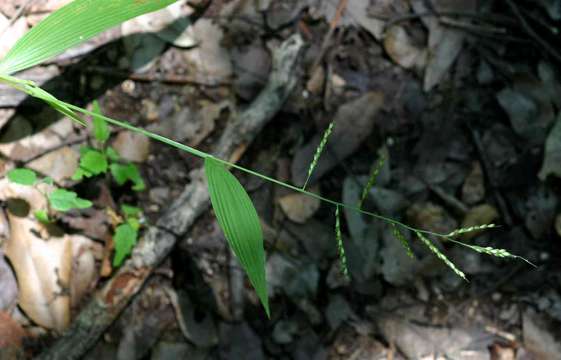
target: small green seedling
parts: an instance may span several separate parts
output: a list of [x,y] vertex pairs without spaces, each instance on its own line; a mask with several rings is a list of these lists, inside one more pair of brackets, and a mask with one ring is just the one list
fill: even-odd
[[121,211],[125,217],[125,221],[116,227],[113,239],[115,247],[115,255],[113,261],[113,267],[119,267],[123,263],[124,259],[130,255],[134,246],[137,242],[139,229],[141,225],[140,223],[141,211],[139,208],[124,204],[121,208]]
[[[46,195],[50,208],[56,211],[64,212],[76,209],[83,209],[91,207],[92,203],[88,200],[82,199],[74,192],[61,189],[56,189]],[[32,170],[24,168],[11,169],[7,174],[7,178],[12,182],[20,185],[31,186],[42,182],[52,185],[52,179],[49,177],[39,179],[36,173]],[[35,212],[35,216],[40,222],[45,223],[51,222],[48,211],[41,210]]]
[[[305,190],[335,124],[330,125],[324,134],[311,163],[304,186],[300,188],[218,158],[204,152],[121,121],[104,116],[97,105],[92,111],[61,101],[32,82],[13,77],[12,74],[29,68],[53,57],[76,45],[88,40],[99,33],[134,17],[166,7],[177,0],[74,0],[53,13],[25,34],[10,50],[0,62],[0,82],[44,101],[58,111],[82,125],[85,121],[79,116],[93,116],[94,134],[100,148],[85,148],[80,159],[80,170],[74,175],[77,179],[103,174],[109,169],[118,185],[131,181],[135,190],[142,190],[144,186],[137,169],[130,164],[120,163],[116,153],[104,145],[109,137],[109,131],[106,123],[136,132],[204,159],[211,201],[219,223],[227,240],[247,274],[267,314],[270,314],[266,282],[263,237],[258,217],[250,198],[237,180],[226,168],[232,168],[317,199],[336,207],[336,237],[343,271],[347,272],[342,240],[339,208],[345,208],[393,225],[395,238],[403,243],[409,254],[410,248],[402,234],[397,229],[411,231],[440,259],[464,280],[466,275],[449,260],[429,238],[449,240],[483,254],[504,258],[516,257],[505,250],[474,246],[452,239],[459,234],[490,228],[492,225],[483,225],[476,229],[471,228],[459,229],[449,234],[441,234],[415,228],[388,217],[361,209],[365,196],[374,184],[381,165],[375,167],[365,188],[359,206],[338,202]],[[136,242],[138,232],[129,216],[127,221],[117,227],[115,236],[116,252],[115,264],[121,264]],[[70,192],[56,191],[55,199],[59,208],[84,207],[87,203]],[[34,182],[32,174],[25,172],[15,172],[7,176],[27,184]]]
[[94,137],[98,144],[98,148],[84,147],[80,148],[80,158],[79,167],[71,178],[74,180],[79,181],[85,178],[106,174],[109,170],[116,183],[121,186],[130,181],[134,191],[141,191],[145,189],[145,184],[138,168],[135,164],[128,162],[123,162],[116,150],[106,144],[110,136],[110,130],[108,125],[102,116],[101,108],[96,100],[93,106],[93,131]]

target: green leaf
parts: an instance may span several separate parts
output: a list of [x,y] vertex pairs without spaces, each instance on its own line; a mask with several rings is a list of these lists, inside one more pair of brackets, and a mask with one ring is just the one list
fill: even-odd
[[11,74],[29,68],[53,57],[76,45],[86,41],[101,32],[117,25],[127,20],[146,13],[158,10],[175,2],[177,0],[75,0],[53,13],[25,34],[8,53],[0,63],[0,73]]
[[106,155],[96,150],[89,148],[84,148],[80,149],[81,155],[79,167],[73,175],[72,178],[74,180],[80,180],[84,177],[90,177],[101,174],[107,172],[108,167],[108,163]]
[[84,209],[92,206],[92,203],[89,201],[78,197],[77,193],[61,189],[57,189],[50,193],[48,197],[50,204],[53,209],[58,211],[65,212],[74,209]]
[[118,185],[123,185],[130,180],[133,184],[132,190],[136,191],[141,191],[145,189],[145,184],[136,165],[130,163],[125,165],[115,163],[110,165],[110,169],[113,176]]
[[46,210],[38,210],[34,212],[34,214],[35,218],[40,222],[44,224],[48,224],[51,223],[48,213]]
[[265,270],[265,256],[262,231],[259,218],[250,198],[238,180],[218,161],[211,157],[205,157],[205,173],[207,178],[211,201],[219,224],[227,240],[248,276],[268,316],[270,317]]
[[121,207],[121,210],[125,217],[136,217],[140,216],[141,212],[141,209],[137,207],[125,204],[124,203]]
[[[98,116],[93,116],[94,138],[95,136],[96,140],[103,144],[108,140],[110,135],[110,131],[106,121],[102,118]],[[98,102],[94,100],[93,108],[93,112],[102,115],[102,113]]]
[[106,154],[109,159],[114,162],[118,161],[120,158],[120,157],[118,153],[113,147],[109,146],[106,150]]
[[37,176],[35,172],[29,169],[23,168],[17,168],[11,170],[7,173],[7,177],[11,182],[22,185],[27,185],[29,186],[35,184],[37,180]]
[[133,228],[130,224],[126,223],[117,226],[113,239],[115,247],[115,255],[113,261],[113,266],[116,267],[120,266],[124,260],[132,251],[132,249],[137,242],[138,234],[137,230]]
[[138,230],[139,230],[141,225],[139,219],[134,217],[130,217],[126,219],[127,224],[129,224],[133,229]]
[[53,185],[54,183],[54,179],[51,177],[48,176],[44,178],[40,181],[42,182],[49,185]]
[[72,176],[71,179],[76,181],[80,181],[85,177],[91,177],[92,175],[91,173],[81,168],[77,168],[75,172]]

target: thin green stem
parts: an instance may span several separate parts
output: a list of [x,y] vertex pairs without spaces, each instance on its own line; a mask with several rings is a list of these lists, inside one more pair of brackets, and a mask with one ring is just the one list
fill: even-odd
[[[117,120],[74,105],[60,100],[43,90],[31,81],[19,79],[8,75],[0,74],[0,81],[26,93],[32,96],[45,100],[51,105],[57,105],[86,115],[98,117],[113,125],[138,133],[186,152],[203,159],[212,156],[207,153],[138,127],[133,126],[125,121]],[[394,219],[378,214],[364,210],[356,206],[340,202],[330,199],[296,186],[289,184],[222,159],[214,158],[219,162],[225,165],[291,190],[314,198],[337,207],[339,207],[358,212],[387,223],[397,225],[403,228],[411,231],[443,238],[447,235],[419,229],[409,226]]]
[[[446,235],[429,231],[416,229],[391,218],[387,217],[361,209],[356,206],[336,201],[298,187],[246,168],[219,158],[214,158],[219,162],[227,166],[257,177],[283,187],[287,188],[291,190],[317,199],[324,202],[350,210],[355,211],[374,218],[403,227],[408,230],[434,236],[441,237]],[[155,140],[162,142],[199,157],[203,159],[212,155],[151,132],[131,125],[123,121],[117,120],[107,117],[65,102],[61,102],[67,107],[75,111],[92,116],[97,116],[112,124],[144,135]]]

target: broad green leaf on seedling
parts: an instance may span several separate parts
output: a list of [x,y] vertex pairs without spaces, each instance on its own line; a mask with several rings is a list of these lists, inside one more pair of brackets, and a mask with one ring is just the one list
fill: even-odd
[[81,157],[80,162],[80,167],[84,168],[94,175],[102,174],[106,172],[108,167],[108,163],[105,154],[98,151],[92,150],[93,151],[88,151],[85,155]]
[[62,189],[58,189],[51,192],[48,196],[49,202],[52,208],[58,211],[65,212],[74,209],[83,209],[91,207],[92,203],[89,201],[78,197],[76,193]]
[[34,214],[35,218],[40,222],[44,224],[48,224],[52,222],[51,221],[46,210],[38,210],[34,212]]
[[120,157],[118,153],[113,147],[109,146],[110,147],[107,147],[105,152],[107,156],[109,159],[110,160],[114,162],[119,161]]
[[125,204],[121,205],[121,210],[126,219],[126,222],[136,230],[140,229],[140,222],[139,218],[141,214],[141,209],[137,207],[132,206]]
[[0,63],[0,73],[11,74],[29,68],[53,57],[72,47],[88,40],[99,33],[134,17],[163,8],[175,2],[177,0],[75,0],[53,13],[25,34],[8,53]]
[[10,170],[7,174],[7,176],[10,181],[17,184],[30,186],[35,184],[37,180],[37,176],[35,172],[29,169],[23,168],[18,168]]
[[118,185],[122,185],[129,181],[133,183],[132,189],[135,191],[141,191],[145,189],[145,184],[136,165],[130,163],[125,165],[115,163],[110,165],[110,169],[113,176]]
[[[103,144],[108,140],[110,135],[110,131],[107,122],[102,118],[98,116],[93,116],[94,137],[102,144]],[[102,113],[98,102],[94,100],[93,108],[93,112],[97,114],[102,115]]]
[[137,207],[125,204],[124,203],[121,207],[121,210],[125,217],[136,217],[140,216],[141,212],[141,209]]
[[267,289],[265,267],[265,256],[262,231],[258,215],[247,193],[237,179],[218,161],[211,157],[205,157],[205,173],[207,178],[211,202],[220,226],[224,233],[227,240],[248,276],[268,316],[270,316]]
[[137,241],[138,234],[137,230],[133,228],[130,224],[126,223],[117,226],[113,239],[115,247],[115,255],[113,261],[113,266],[116,267],[120,266],[124,260],[131,252],[133,248]]
[[44,178],[40,181],[48,185],[53,185],[54,183],[54,179],[51,177],[48,176]]
[[81,155],[79,167],[76,171],[72,178],[74,180],[80,180],[84,177],[89,177],[101,174],[107,172],[108,164],[106,155],[96,150],[88,149],[84,152],[81,151],[82,155]]

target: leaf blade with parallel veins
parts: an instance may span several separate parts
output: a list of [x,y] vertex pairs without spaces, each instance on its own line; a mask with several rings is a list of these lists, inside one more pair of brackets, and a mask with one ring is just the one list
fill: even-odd
[[247,274],[268,316],[270,317],[265,267],[265,255],[263,241],[263,235],[259,218],[248,194],[236,178],[216,159],[210,156],[205,158],[205,172],[207,179],[211,202],[220,226],[228,242]]

